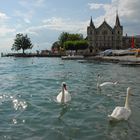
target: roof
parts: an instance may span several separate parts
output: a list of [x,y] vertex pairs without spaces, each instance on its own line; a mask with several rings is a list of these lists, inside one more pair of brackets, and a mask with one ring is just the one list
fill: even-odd
[[94,24],[92,20],[92,18],[91,16],[90,25],[91,27],[95,28]]
[[120,23],[118,13],[116,16],[116,21],[115,26],[121,26]]
[[103,27],[101,26],[105,26],[112,32],[113,31],[112,27],[105,21],[97,28],[97,30],[101,30],[99,29]]

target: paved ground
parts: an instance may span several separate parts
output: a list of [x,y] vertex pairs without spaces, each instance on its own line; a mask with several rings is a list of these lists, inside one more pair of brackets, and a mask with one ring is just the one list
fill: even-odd
[[136,62],[140,62],[140,57],[132,56],[104,56],[101,58],[106,59],[112,60],[125,61]]
[[93,60],[104,61],[117,63],[122,62],[128,62],[139,63],[140,65],[140,57],[137,57],[133,55],[134,56],[130,55],[125,55],[127,56],[95,56],[85,58],[88,60]]

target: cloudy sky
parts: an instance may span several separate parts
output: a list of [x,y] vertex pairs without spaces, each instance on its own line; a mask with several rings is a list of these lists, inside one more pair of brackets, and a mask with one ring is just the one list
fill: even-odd
[[119,15],[121,24],[123,25],[124,31],[124,36],[127,32],[128,35],[140,35],[140,1],[138,0],[1,0],[0,3],[0,52],[11,52],[11,47],[15,38],[16,34],[19,33],[28,34],[34,46],[34,50],[50,49],[53,42],[57,41],[60,34],[65,31],[71,33],[82,33],[86,38],[86,30],[90,20],[91,15],[95,25],[97,27],[105,20],[113,27],[115,22],[116,12],[117,10]]

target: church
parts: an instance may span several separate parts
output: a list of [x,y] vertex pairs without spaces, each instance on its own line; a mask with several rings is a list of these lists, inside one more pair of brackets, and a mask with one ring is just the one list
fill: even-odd
[[122,49],[123,37],[123,27],[120,23],[119,17],[117,13],[116,15],[116,19],[115,24],[113,28],[104,20],[102,24],[97,28],[96,28],[92,19],[92,18],[91,16],[90,24],[87,28],[87,38],[89,45],[89,49],[91,53],[94,50],[98,51],[98,50],[115,49]]

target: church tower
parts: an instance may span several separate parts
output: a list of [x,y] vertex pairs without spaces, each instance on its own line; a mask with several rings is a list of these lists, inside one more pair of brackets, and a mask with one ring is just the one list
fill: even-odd
[[95,27],[91,17],[89,26],[87,28],[87,37],[89,48],[90,53],[92,53],[92,51],[104,50],[111,49],[122,49],[123,31],[123,26],[121,26],[118,14],[116,11],[116,19],[115,24],[113,28],[104,20],[102,24],[97,28]]
[[116,13],[116,20],[114,28],[114,40],[113,38],[114,42],[113,44],[114,44],[113,48],[116,49],[121,49],[122,47],[122,43],[123,31],[123,27],[121,26],[119,18],[118,13]]
[[96,30],[94,24],[92,20],[92,18],[91,16],[90,24],[87,28],[87,37],[89,45],[89,50],[92,54],[92,52],[95,47],[96,34]]

